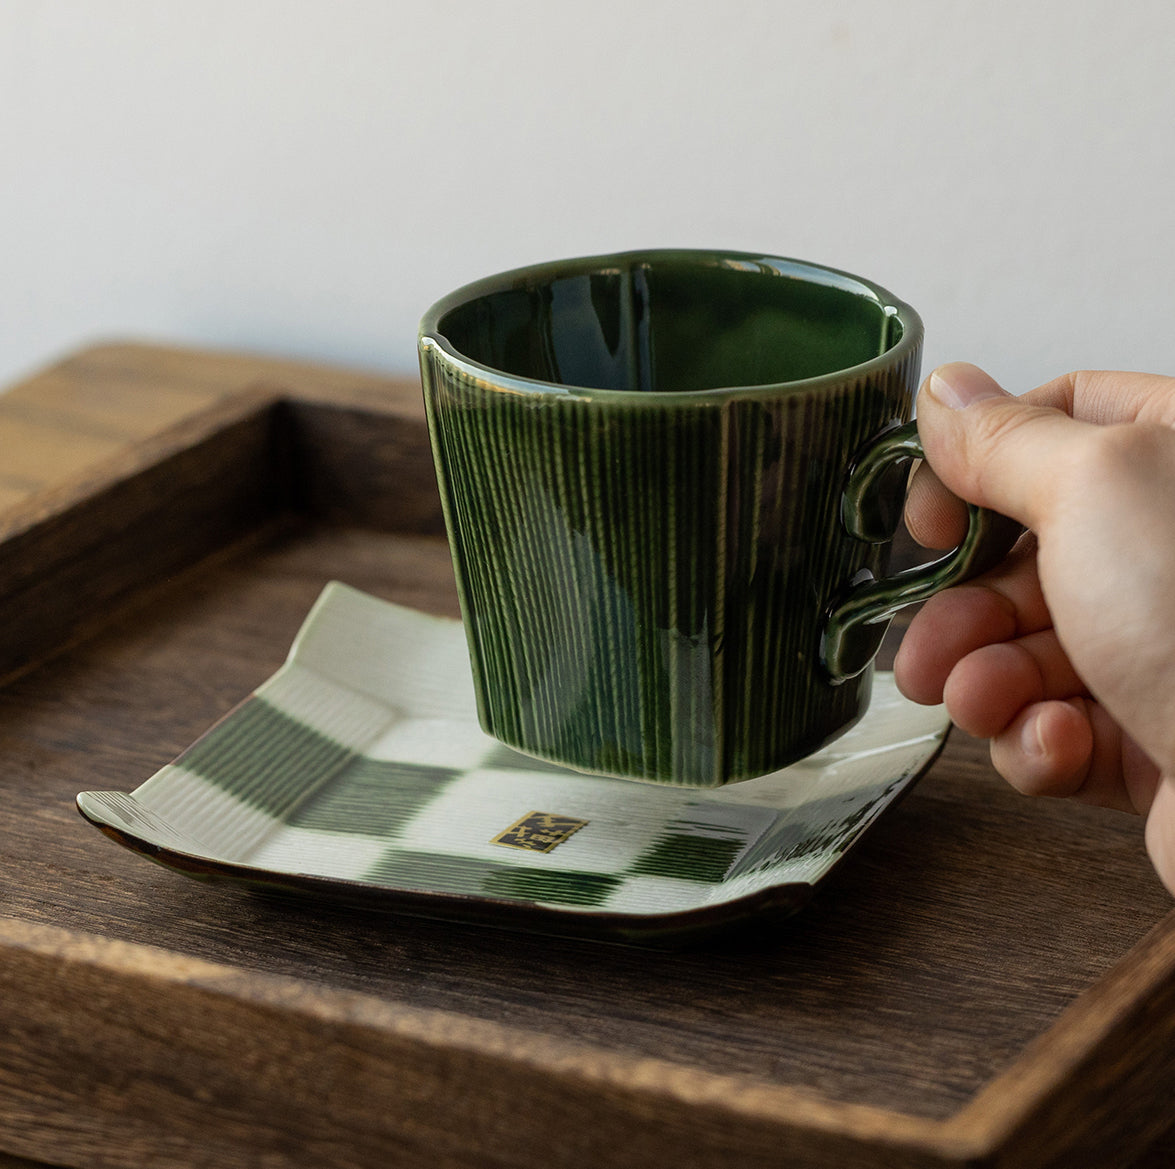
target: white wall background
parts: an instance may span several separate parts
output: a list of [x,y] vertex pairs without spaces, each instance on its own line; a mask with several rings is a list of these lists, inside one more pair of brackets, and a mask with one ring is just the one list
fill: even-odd
[[1168,0],[671,0],[0,0],[0,383],[83,343],[112,336],[152,338],[413,371],[416,320],[434,298],[469,279],[540,259],[642,246],[727,246],[820,260],[875,279],[920,308],[928,328],[927,362],[974,359],[1017,390],[1079,365],[1175,371],[1175,5]]

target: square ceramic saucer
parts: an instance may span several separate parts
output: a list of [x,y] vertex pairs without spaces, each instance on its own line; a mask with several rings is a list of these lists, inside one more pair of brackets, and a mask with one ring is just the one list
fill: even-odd
[[900,697],[889,674],[877,674],[868,713],[855,727],[819,753],[769,776],[703,792],[583,775],[523,756],[485,735],[479,727],[464,632],[459,621],[428,616],[332,582],[315,602],[281,670],[178,757],[132,792],[83,792],[76,798],[81,813],[124,846],[187,875],[382,906],[405,913],[565,934],[657,943],[687,940],[748,917],[792,912],[938,755],[950,726],[942,708],[919,707]]

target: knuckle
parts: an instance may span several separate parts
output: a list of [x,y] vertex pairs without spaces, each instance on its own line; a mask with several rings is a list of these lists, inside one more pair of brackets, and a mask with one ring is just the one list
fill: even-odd
[[1090,482],[1120,481],[1124,476],[1137,476],[1158,462],[1169,462],[1175,452],[1175,438],[1167,428],[1139,423],[1124,423],[1097,427],[1091,433],[1081,460],[1080,473]]

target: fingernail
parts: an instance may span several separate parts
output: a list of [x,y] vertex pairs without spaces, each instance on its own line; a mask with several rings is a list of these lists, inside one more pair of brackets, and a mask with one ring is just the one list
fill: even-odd
[[1041,736],[1040,717],[1035,715],[1025,722],[1021,732],[1021,748],[1027,756],[1041,756],[1046,752]]
[[964,363],[953,363],[935,368],[928,380],[927,389],[931,396],[949,408],[959,410],[984,399],[1008,396],[1004,390],[987,374],[976,366]]

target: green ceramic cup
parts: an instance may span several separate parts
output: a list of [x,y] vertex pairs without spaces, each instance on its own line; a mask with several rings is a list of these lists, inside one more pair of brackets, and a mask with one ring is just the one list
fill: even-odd
[[420,355],[429,429],[485,731],[522,752],[583,771],[704,788],[762,775],[802,758],[849,728],[868,707],[872,661],[892,613],[988,566],[1008,547],[999,518],[973,508],[965,543],[935,564],[887,577],[888,548],[902,511],[908,461],[921,453],[910,417],[919,375],[922,323],[913,309],[868,281],[817,265],[758,255],[701,251],[657,251],[563,261],[511,272],[463,288],[434,305],[421,322]]

